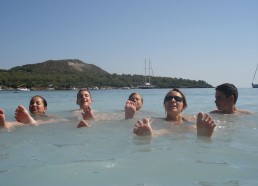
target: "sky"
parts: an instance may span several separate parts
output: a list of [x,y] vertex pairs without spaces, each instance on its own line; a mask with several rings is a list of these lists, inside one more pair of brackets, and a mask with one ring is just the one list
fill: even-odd
[[[134,74],[145,75],[145,60],[150,60],[154,76],[158,76],[196,80],[202,80],[214,86],[227,82],[235,84],[239,88],[251,87],[258,59],[258,0],[253,0],[0,0],[0,69],[8,69],[18,66],[43,62],[48,60],[79,59],[86,63],[95,65],[110,73],[125,74]],[[258,83],[258,75],[253,82]]]

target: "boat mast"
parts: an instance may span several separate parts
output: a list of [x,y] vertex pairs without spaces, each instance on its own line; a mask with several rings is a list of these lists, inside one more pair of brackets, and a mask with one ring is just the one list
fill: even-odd
[[149,85],[151,83],[150,80],[150,58],[149,60],[149,68],[148,66],[149,74]]
[[145,76],[144,76],[145,78],[144,81],[146,85],[146,58],[145,60]]
[[252,85],[255,78],[258,66],[258,63],[257,65],[254,76],[252,81]]

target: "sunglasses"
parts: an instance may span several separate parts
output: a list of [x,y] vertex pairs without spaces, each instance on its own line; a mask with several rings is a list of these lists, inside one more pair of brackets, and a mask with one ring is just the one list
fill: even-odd
[[183,98],[178,96],[166,96],[165,99],[165,101],[171,101],[173,99],[177,102],[182,102],[183,100]]

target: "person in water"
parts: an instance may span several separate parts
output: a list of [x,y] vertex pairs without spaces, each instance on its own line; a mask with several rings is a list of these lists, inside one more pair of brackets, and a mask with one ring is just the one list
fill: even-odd
[[236,104],[238,97],[238,90],[235,86],[235,85],[229,83],[225,83],[220,85],[215,88],[216,92],[215,93],[215,102],[217,109],[210,112],[210,113],[229,114],[250,114],[251,112],[245,110],[241,110],[237,108],[236,109]]
[[17,121],[24,124],[31,124],[35,125],[40,124],[44,122],[46,117],[47,117],[46,113],[47,109],[47,102],[45,98],[39,95],[36,95],[31,98],[29,105],[29,113],[24,106],[20,105],[17,108],[15,112],[15,117],[16,121]]
[[16,108],[15,113],[15,117],[16,121],[14,122],[7,122],[5,118],[5,114],[3,109],[0,109],[0,126],[9,129],[15,126],[20,126],[24,124],[38,125],[39,124],[46,122],[46,119],[47,115],[45,114],[47,110],[47,102],[45,98],[39,95],[36,95],[31,98],[29,106],[29,113],[27,110],[24,106],[20,105]]
[[[179,89],[175,88],[174,89],[168,92],[164,99],[163,104],[165,108],[166,113],[166,117],[165,120],[169,122],[170,122],[171,125],[183,125],[188,122],[191,122],[183,116],[183,112],[186,108],[187,106],[186,97]],[[205,114],[201,112],[199,112],[197,116],[197,118],[196,125],[192,126],[193,125],[189,126],[189,130],[194,128],[197,132],[197,136],[204,136],[211,137],[216,126],[216,125],[213,119],[207,114]],[[151,124],[150,126],[150,121],[148,118],[144,118],[141,122],[141,120],[137,121],[137,122],[132,132],[139,136],[149,136],[165,134],[170,132],[168,130],[162,129],[155,131],[153,130]]]
[[79,107],[79,111],[83,111],[82,112],[83,119],[78,122],[77,128],[84,127],[88,127],[90,126],[87,121],[87,120],[92,119],[94,118],[94,114],[92,109],[91,106],[93,102],[90,91],[87,89],[80,89],[77,94],[77,98],[76,103]]
[[133,118],[136,112],[137,111],[138,111],[142,108],[143,104],[143,98],[140,94],[136,93],[131,93],[129,97],[127,101],[126,100],[125,111],[125,119],[129,119]]

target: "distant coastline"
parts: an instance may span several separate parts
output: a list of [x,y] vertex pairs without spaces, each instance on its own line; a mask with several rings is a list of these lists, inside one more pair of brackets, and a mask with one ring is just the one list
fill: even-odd
[[[30,90],[70,90],[82,88],[86,88],[95,90],[104,89],[133,89],[137,88],[144,83],[145,76],[141,75],[135,75],[125,74],[119,75],[115,73],[111,74],[97,66],[93,64],[88,64],[76,59],[66,59],[62,60],[49,60],[44,62],[33,64],[29,64],[12,68],[8,70],[0,70],[0,86],[2,90],[14,90],[18,91],[19,87],[25,89],[19,91]],[[202,80],[193,80],[171,77],[154,77],[152,79],[152,85],[156,88],[213,88],[213,86]]]

